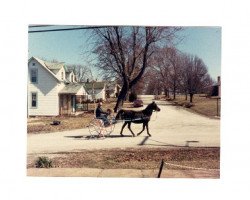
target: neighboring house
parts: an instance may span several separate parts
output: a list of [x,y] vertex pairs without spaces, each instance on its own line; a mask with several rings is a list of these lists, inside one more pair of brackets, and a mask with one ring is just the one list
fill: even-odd
[[65,65],[64,67],[65,71],[65,81],[68,83],[73,82],[77,82],[76,79],[76,77],[73,71],[73,68],[72,70],[68,69]]
[[87,93],[83,85],[76,82],[76,78],[74,73],[65,67],[64,63],[54,62],[56,63],[47,62],[35,57],[31,57],[28,62],[28,116],[55,116],[63,114],[73,114],[76,110],[76,98],[80,96],[86,96]]
[[121,86],[114,81],[109,81],[111,82],[107,82],[106,87],[106,94],[108,98],[111,97],[116,97],[114,98],[118,97],[119,94],[121,89]]
[[217,83],[213,85],[210,91],[209,97],[210,96],[216,96],[220,98],[221,96],[221,80],[219,75],[217,78]]
[[95,100],[101,99],[105,101],[106,99],[106,83],[104,82],[98,82],[96,81],[92,82],[88,82],[88,80],[84,85],[84,86],[86,90],[89,95],[88,94],[88,99],[92,100],[96,99]]

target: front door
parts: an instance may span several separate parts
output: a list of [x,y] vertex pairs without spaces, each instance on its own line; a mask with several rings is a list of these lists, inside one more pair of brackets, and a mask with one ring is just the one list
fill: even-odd
[[72,110],[71,101],[71,95],[66,94],[62,94],[61,96],[60,94],[60,115],[66,115],[71,114]]

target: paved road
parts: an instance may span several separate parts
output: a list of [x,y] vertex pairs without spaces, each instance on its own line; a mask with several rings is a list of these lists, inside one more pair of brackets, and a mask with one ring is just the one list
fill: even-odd
[[[152,137],[148,137],[145,130],[140,136],[132,138],[131,134],[127,128],[124,129],[124,134],[128,137],[120,137],[119,133],[122,125],[122,123],[116,124],[114,131],[110,137],[103,139],[88,139],[89,133],[87,128],[68,131],[45,134],[29,134],[27,141],[27,150],[28,154],[39,153],[46,153],[66,151],[77,151],[85,149],[117,148],[136,147],[175,147],[190,146],[213,147],[220,147],[220,120],[216,119],[210,119],[187,111],[181,108],[168,105],[160,105],[161,111],[157,113],[153,113],[149,126]],[[133,124],[132,127],[135,133],[139,132],[143,126]]]

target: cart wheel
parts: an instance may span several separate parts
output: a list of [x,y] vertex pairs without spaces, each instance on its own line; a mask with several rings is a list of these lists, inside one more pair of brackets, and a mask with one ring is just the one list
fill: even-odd
[[90,134],[90,138],[97,138],[102,132],[103,127],[102,123],[103,124],[102,120],[98,119],[94,119],[92,120],[91,120],[88,126],[89,132]]
[[113,124],[108,125],[110,126],[105,127],[106,136],[107,134],[108,136],[113,132],[115,125]]

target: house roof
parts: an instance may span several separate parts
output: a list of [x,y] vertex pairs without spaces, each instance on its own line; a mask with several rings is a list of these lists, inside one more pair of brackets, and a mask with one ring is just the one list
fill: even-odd
[[115,87],[121,88],[122,87],[118,84],[117,83],[116,81],[111,81],[107,83],[107,89],[111,90],[114,89],[115,89]]
[[37,61],[43,68],[44,66],[44,70],[45,68],[57,81],[61,82],[50,69],[46,66],[45,61],[44,61],[40,59],[35,57],[31,57],[28,62],[29,62],[33,59]]
[[64,68],[66,73],[66,78],[65,82],[71,82],[68,79],[71,72],[72,74],[73,70],[70,69],[64,65],[64,62],[48,62],[40,59],[36,57],[31,57],[29,60],[30,63],[30,60],[34,59],[35,60],[40,64],[51,74],[59,81],[61,82],[62,81],[58,79],[55,74],[62,68]]
[[[105,85],[105,82],[95,82],[94,85],[94,89],[103,89]],[[93,85],[90,81],[89,83],[85,83],[84,85],[87,90],[91,90],[93,86]]]
[[70,73],[73,72],[73,69],[69,69],[68,67],[64,65],[63,67],[64,67],[66,73]]
[[76,94],[83,86],[82,84],[74,83],[69,83],[71,84],[66,84],[64,88],[58,93],[62,94]]
[[44,61],[44,63],[48,69],[53,70],[58,70],[62,68],[63,66],[64,68],[64,63],[62,62],[57,62],[51,63],[53,62],[48,62]]

